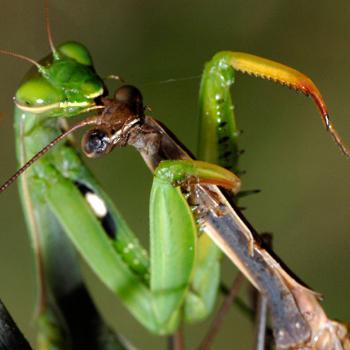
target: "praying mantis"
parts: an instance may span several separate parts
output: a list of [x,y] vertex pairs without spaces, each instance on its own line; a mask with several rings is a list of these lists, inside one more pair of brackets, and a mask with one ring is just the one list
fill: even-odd
[[[175,284],[186,287],[171,294],[169,298],[158,291],[171,288],[166,284],[175,282],[173,277],[160,269],[156,274],[149,275],[146,256],[122,220],[112,206],[88,171],[83,169],[79,159],[70,149],[70,143],[57,145],[45,158],[40,160],[20,178],[24,200],[36,192],[40,198],[43,193],[51,209],[59,219],[79,250],[106,285],[120,295],[137,319],[153,332],[164,334],[174,332],[181,319],[181,307],[185,293],[189,295],[188,307],[190,311],[186,317],[201,318],[208,314],[215,299],[217,264],[217,251],[203,234],[199,237],[210,252],[207,257],[213,259],[210,263],[205,259],[202,267],[211,279],[210,284],[200,285],[193,295],[188,284],[193,267],[196,231],[194,219],[188,209],[178,187],[169,186],[166,176],[172,165],[165,162],[156,172],[156,179],[152,193],[152,204],[160,203],[163,197],[161,191],[173,197],[163,203],[171,203],[176,213],[169,217],[180,218],[169,231],[177,229],[185,233],[180,243],[171,239],[181,239],[179,234],[170,235],[168,249],[185,245],[184,256],[179,256],[172,268],[171,263],[155,260],[162,257],[161,253],[165,246],[155,247],[154,266],[158,268],[166,267],[172,271],[176,269],[185,275]],[[34,71],[35,78],[29,79],[21,86],[16,95],[17,115],[18,155],[22,164],[43,147],[50,143],[54,137],[67,127],[63,124],[56,125],[55,117],[64,115],[68,118],[95,107],[95,99],[103,95],[103,83],[92,69],[89,55],[82,45],[70,43],[56,48],[51,44],[58,65],[37,66],[39,73]],[[216,56],[207,67],[202,86],[203,114],[211,114],[210,107],[223,103],[225,113],[231,111],[227,89],[232,82],[231,60],[241,61],[235,66],[244,71],[244,63],[275,65],[252,56],[226,52]],[[186,187],[189,195],[193,195],[191,186],[207,184],[238,188],[238,180],[222,169],[208,164],[179,162],[180,170],[186,169],[185,178],[179,177],[176,184]],[[59,71],[59,65],[64,65],[84,78],[83,83],[79,82],[80,95],[62,97],[61,91],[51,90],[46,82],[56,78],[55,73]],[[137,116],[143,119],[143,108],[138,90],[130,87],[123,87],[117,91],[116,101],[104,99],[103,106],[105,116],[115,101],[134,107],[127,116]],[[243,228],[241,247],[244,258],[243,269],[260,254],[265,255],[255,243],[238,216],[233,216],[235,223]],[[101,144],[102,153],[111,148],[110,135],[104,130],[93,131],[85,137],[84,150],[90,155],[96,153],[94,146]],[[151,146],[140,145],[144,141],[136,138],[133,143],[140,150],[151,169],[155,170],[165,151],[153,150]],[[200,202],[193,206],[200,208],[209,208],[218,204],[230,207],[217,191],[217,202],[204,190],[199,187]],[[168,225],[158,219],[167,216],[162,206],[152,206],[154,213],[151,217],[151,225],[155,233],[162,231],[154,227]],[[124,120],[125,128],[115,124],[114,129],[122,135],[140,124],[140,120]],[[169,139],[169,153],[176,153],[171,158],[182,158],[189,162],[188,156]],[[158,129],[163,136],[167,134],[161,126],[147,117],[145,125]],[[33,144],[23,144],[26,134],[30,135],[33,130],[38,133]],[[104,201],[109,209],[101,213],[96,203],[96,196]],[[36,91],[46,91],[48,100],[38,103]],[[133,286],[126,294],[119,290],[125,281]],[[98,119],[87,119],[86,124],[107,126]],[[156,292],[150,296],[146,288],[150,278]],[[231,124],[228,135],[220,135],[220,141],[237,133]],[[216,163],[217,156],[204,154],[200,158]],[[159,310],[152,314],[148,303],[153,304],[152,298]],[[185,183],[186,177],[202,179],[197,183]],[[64,175],[63,183],[54,173],[57,169]],[[114,244],[117,252],[110,250],[110,241],[117,238]],[[204,142],[208,152],[212,151],[213,143]],[[28,221],[34,231],[29,209],[27,205]],[[41,130],[40,123],[48,123],[49,129]],[[124,255],[121,264],[116,256],[116,252]],[[69,211],[73,210],[78,217],[70,219]],[[124,262],[129,263],[132,274],[125,269]],[[123,145],[130,141],[130,135],[126,135]],[[30,122],[28,126],[20,122],[27,118]],[[197,219],[202,221],[205,214],[199,213]],[[251,281],[256,284],[256,278],[250,274]],[[336,140],[342,145],[337,134],[333,134]],[[218,190],[214,186],[209,192],[214,193]],[[165,276],[165,281],[158,280],[158,276]],[[142,277],[139,282],[132,273]],[[153,239],[155,246],[161,239]],[[217,90],[223,84],[224,92]],[[212,225],[218,219],[211,217]],[[267,265],[272,261],[263,259]],[[204,130],[213,130],[209,125]],[[53,163],[53,169],[46,168]],[[25,181],[33,181],[30,186]],[[184,262],[184,266],[179,267],[180,262]],[[212,266],[212,270],[208,270],[208,264]],[[72,180],[68,185],[66,178]],[[101,226],[107,233],[101,232]],[[199,268],[199,275],[204,273]],[[214,138],[209,134],[206,138]],[[224,65],[224,72],[220,72]]]

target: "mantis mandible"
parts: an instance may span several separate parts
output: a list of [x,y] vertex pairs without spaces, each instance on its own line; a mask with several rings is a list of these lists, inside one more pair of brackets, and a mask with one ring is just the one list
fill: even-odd
[[[212,239],[246,275],[257,289],[268,296],[277,345],[282,348],[318,341],[319,329],[305,321],[305,294],[312,308],[319,307],[314,295],[293,279],[256,240],[255,234],[229,200],[230,192],[221,191],[217,186],[238,192],[240,180],[225,169],[210,163],[193,161],[188,153],[173,139],[159,122],[145,115],[140,92],[134,87],[124,86],[117,90],[114,98],[101,98],[105,93],[103,81],[95,74],[89,53],[82,45],[72,42],[55,47],[51,42],[52,60],[39,63],[31,61],[36,67],[31,76],[21,85],[16,94],[16,133],[18,159],[23,168],[2,187],[1,192],[21,174],[20,187],[27,220],[37,252],[37,265],[43,287],[48,277],[45,262],[40,255],[41,243],[65,231],[83,257],[104,283],[117,294],[136,318],[151,331],[160,334],[173,333],[182,321],[194,322],[206,317],[213,309],[219,278],[219,251],[208,237]],[[320,110],[323,122],[343,152],[350,155],[329,119],[326,107],[317,88],[307,77],[285,66],[247,54],[231,52],[221,52],[206,66],[201,87],[202,129],[204,136],[200,142],[200,159],[235,170],[237,159],[237,131],[235,126],[229,89],[234,80],[234,69],[278,81],[312,96]],[[42,158],[45,153],[74,130],[87,125],[96,126],[83,138],[83,150],[89,157],[107,153],[114,147],[132,145],[139,151],[155,175],[150,204],[151,238],[150,258],[84,164],[70,142],[62,142]],[[98,109],[103,113],[88,118],[68,129],[60,118],[68,118]],[[56,262],[57,254],[52,247],[45,258]],[[45,311],[45,290],[41,290],[41,308]],[[199,234],[198,228],[207,234]],[[35,162],[26,173],[23,172]],[[276,291],[282,292],[279,298]],[[162,162],[169,159],[177,161]]]

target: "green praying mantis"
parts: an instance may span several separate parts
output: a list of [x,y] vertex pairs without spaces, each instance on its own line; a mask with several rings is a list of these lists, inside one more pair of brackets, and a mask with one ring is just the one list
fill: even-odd
[[[201,135],[199,145],[199,161],[193,160],[191,155],[160,122],[146,115],[141,94],[137,88],[127,85],[120,87],[112,98],[107,98],[104,83],[94,70],[90,54],[84,46],[71,41],[55,48],[49,35],[52,54],[39,63],[20,55],[3,51],[1,52],[28,60],[35,66],[16,92],[15,128],[17,157],[22,168],[1,187],[0,191],[4,190],[19,176],[20,194],[35,253],[39,284],[39,312],[42,330],[39,342],[42,348],[53,344],[64,347],[64,329],[69,329],[69,315],[63,310],[62,301],[66,296],[78,290],[78,297],[87,293],[82,291],[80,271],[75,267],[76,257],[71,242],[106,286],[116,294],[139,322],[152,332],[158,334],[172,334],[183,322],[193,323],[206,318],[213,311],[219,282],[219,264],[222,251],[236,264],[258,290],[268,298],[276,344],[281,348],[301,347],[308,343],[321,345],[323,328],[341,330],[341,325],[329,321],[318,304],[316,296],[292,278],[259,242],[256,234],[235,206],[232,196],[239,191],[240,181],[230,170],[236,171],[239,152],[237,144],[238,131],[235,122],[229,88],[233,84],[235,71],[241,71],[280,82],[312,96],[320,110],[323,122],[342,151],[349,156],[348,150],[329,119],[326,106],[316,86],[304,75],[283,65],[251,55],[229,51],[218,53],[206,66],[203,74],[200,93]],[[82,139],[83,152],[90,157],[104,155],[116,147],[131,145],[137,149],[154,175],[150,201],[150,254],[144,250],[133,233],[83,162],[74,144],[67,136],[82,126],[93,126]],[[66,124],[66,120],[84,113],[93,114],[69,128]],[[109,343],[123,347],[108,329],[101,326]],[[319,317],[316,322],[304,318],[310,308]],[[61,272],[69,269],[70,281]]]

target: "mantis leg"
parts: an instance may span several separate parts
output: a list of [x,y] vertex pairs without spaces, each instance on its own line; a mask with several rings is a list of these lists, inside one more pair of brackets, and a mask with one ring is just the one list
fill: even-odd
[[[227,170],[211,164],[199,161],[185,160],[180,161],[163,161],[156,170],[151,194],[150,211],[150,216],[152,239],[154,243],[162,231],[161,225],[166,221],[171,223],[175,220],[181,220],[175,226],[180,227],[183,223],[185,219],[189,221],[192,214],[179,188],[173,186],[184,184],[194,185],[199,181],[202,183],[219,183],[224,186],[231,188],[238,192],[240,185],[240,180]],[[215,301],[219,279],[219,261],[220,254],[218,250],[206,235],[199,235],[195,253],[196,257],[194,274],[191,283],[191,288],[195,293],[189,295],[186,300],[185,309],[185,317],[188,321],[193,322],[198,318],[206,316],[212,308]],[[193,249],[193,245],[185,242],[180,250]],[[171,208],[174,202],[178,205],[176,211]],[[165,264],[160,264],[159,268],[163,269],[167,268]],[[155,252],[154,257],[159,256],[161,252]],[[189,222],[184,227],[190,226]],[[179,247],[171,247],[176,249],[179,250]],[[174,229],[168,231],[173,233]],[[168,273],[164,270],[164,274]]]
[[202,78],[200,92],[200,123],[199,146],[199,158],[225,167],[235,172],[237,171],[239,151],[237,144],[238,132],[234,116],[234,109],[231,98],[230,89],[235,80],[235,71],[245,73],[276,82],[294,89],[312,98],[319,112],[324,125],[342,152],[349,158],[350,153],[348,148],[342,140],[330,119],[328,109],[319,90],[312,80],[302,73],[285,65],[253,55],[239,52],[223,51],[217,54],[206,64]]
[[[122,340],[115,335],[103,321],[96,308],[84,284],[79,267],[79,261],[76,251],[66,235],[62,226],[48,205],[42,191],[39,179],[29,173],[22,176],[19,180],[19,190],[35,257],[37,275],[38,297],[37,313],[38,319],[38,335],[37,340],[39,349],[75,349],[92,347],[101,349],[127,349]],[[18,111],[16,115],[17,149],[18,160],[22,164],[25,160],[33,142],[31,137],[25,134],[26,123],[30,123],[31,116]],[[36,139],[35,143],[40,142],[40,129],[35,129]]]
[[[234,194],[239,191],[241,184],[240,179],[231,172],[217,165],[201,161],[184,160],[178,161],[163,161],[158,167],[155,173],[155,178],[159,181],[163,181],[168,182],[174,186],[178,185],[191,186],[198,184],[212,184],[221,186],[230,189]],[[198,281],[196,291],[202,295],[202,300],[207,300],[208,304],[207,309],[211,309],[217,293],[220,274],[220,266],[219,266],[221,254],[220,250],[211,240],[208,235],[203,234],[198,237],[197,251],[200,258],[196,262],[196,267],[193,279],[194,283]],[[187,315],[191,315],[190,311],[193,307],[191,303],[187,303]],[[212,299],[205,298],[209,295],[213,296]],[[253,242],[252,237],[249,237],[250,241]],[[204,281],[203,277],[209,279]],[[198,208],[199,213],[202,209]]]

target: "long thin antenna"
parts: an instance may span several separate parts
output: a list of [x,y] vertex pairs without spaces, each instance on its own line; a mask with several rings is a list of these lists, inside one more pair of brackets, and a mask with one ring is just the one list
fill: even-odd
[[48,0],[45,0],[45,19],[46,29],[48,37],[49,45],[53,54],[54,57],[57,57],[57,51],[55,47],[53,42],[53,38],[51,29],[49,13],[49,5]]
[[39,63],[32,59],[26,56],[19,54],[15,53],[11,51],[0,49],[0,54],[1,54],[17,58],[18,59],[24,60],[28,62],[29,62],[37,67],[39,71],[42,71],[43,69],[43,65],[42,67]]
[[74,125],[53,140],[36,154],[27,162],[13,175],[0,187],[0,194],[4,191],[22,174],[35,162],[43,156],[54,146],[61,141],[66,137],[78,129],[85,126],[98,124],[99,116],[94,116],[86,119]]

